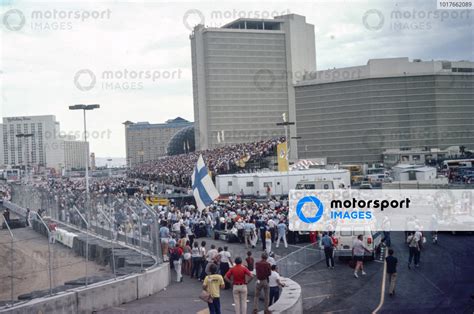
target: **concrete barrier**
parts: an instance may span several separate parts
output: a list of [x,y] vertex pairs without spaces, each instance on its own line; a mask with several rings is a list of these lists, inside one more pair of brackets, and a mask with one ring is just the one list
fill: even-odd
[[55,295],[51,297],[40,298],[34,299],[26,303],[19,305],[17,305],[11,308],[3,310],[0,310],[1,313],[16,314],[32,314],[43,313],[54,314],[73,313],[77,313],[77,299],[76,292],[66,292],[61,294]]
[[[158,291],[160,291],[167,287],[170,283],[170,276],[169,263],[166,263],[152,269],[138,276],[138,280],[137,287],[138,287],[137,296],[138,299],[144,298],[156,293]],[[166,267],[169,271],[162,271],[160,267]]]
[[137,284],[138,280],[137,276],[131,276],[130,278],[126,278],[111,282],[101,283],[93,287],[84,288],[77,290],[77,305],[79,313],[88,313],[115,306],[138,299],[137,298],[137,293],[138,289]]
[[167,263],[152,268],[141,274],[132,275],[115,280],[111,280],[76,289],[50,297],[34,299],[30,301],[17,305],[13,307],[0,310],[0,313],[16,314],[45,313],[52,314],[75,313],[88,313],[116,306],[157,293],[169,285],[170,271],[169,264]]
[[[277,302],[269,307],[270,312],[274,314],[298,314],[303,313],[303,304],[301,286],[294,281],[288,278],[281,278],[281,280],[285,285]],[[261,314],[265,313],[262,310],[260,313]]]

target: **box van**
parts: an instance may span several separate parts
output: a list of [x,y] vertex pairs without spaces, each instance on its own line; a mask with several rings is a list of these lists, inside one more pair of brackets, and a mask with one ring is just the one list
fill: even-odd
[[335,256],[344,257],[348,257],[352,256],[352,249],[354,241],[358,235],[363,234],[363,244],[367,247],[371,254],[365,253],[365,255],[371,257],[369,258],[374,259],[379,246],[380,246],[382,237],[382,232],[375,232],[368,226],[345,225],[340,227],[336,227],[336,231],[332,233],[336,240],[337,244],[335,250]]

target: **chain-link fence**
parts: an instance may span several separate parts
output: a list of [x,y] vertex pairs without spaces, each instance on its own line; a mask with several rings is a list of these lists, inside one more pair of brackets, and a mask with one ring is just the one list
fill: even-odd
[[[29,209],[29,223],[34,230],[48,238],[48,244],[40,237],[31,237],[31,233],[23,229],[13,229],[9,236],[6,229],[2,231],[0,246],[3,252],[0,256],[4,266],[0,274],[1,282],[12,282],[8,285],[2,285],[0,301],[14,299],[23,300],[51,294],[80,285],[85,285],[134,272],[141,272],[146,268],[162,262],[162,255],[159,234],[158,218],[155,211],[138,198],[122,194],[116,195],[105,193],[90,193],[88,198],[85,190],[55,190],[44,186],[19,184],[11,186],[11,201],[12,217],[19,216],[21,220],[25,220],[25,209]],[[28,281],[35,280],[33,285],[24,285]],[[59,241],[64,245],[51,245]]]
[[288,255],[277,261],[278,268],[281,275],[285,277],[291,278],[300,273],[309,267],[319,262],[324,259],[324,253],[320,249],[315,247],[312,243],[293,252]]

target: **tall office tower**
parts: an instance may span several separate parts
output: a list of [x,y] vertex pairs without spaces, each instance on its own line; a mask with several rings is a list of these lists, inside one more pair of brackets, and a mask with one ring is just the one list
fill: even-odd
[[77,141],[75,136],[61,134],[59,123],[54,115],[42,115],[40,116],[29,116],[3,117],[2,132],[3,154],[3,164],[11,166],[42,167],[52,168],[59,170],[63,169],[70,170],[76,168],[84,168],[85,162],[85,156],[89,146],[85,141]]
[[[304,16],[290,14],[268,19],[238,19],[219,28],[208,28],[202,25],[197,25],[190,37],[191,41],[192,61],[196,151],[228,144],[251,142],[263,139],[281,136],[285,134],[284,128],[275,124],[282,121],[282,114],[286,113],[287,121],[295,122],[295,98],[293,84],[302,79],[305,73],[316,71],[316,66],[314,26],[307,23]],[[290,141],[291,157],[296,158],[296,141]],[[289,138],[296,136],[296,127],[290,126]]]

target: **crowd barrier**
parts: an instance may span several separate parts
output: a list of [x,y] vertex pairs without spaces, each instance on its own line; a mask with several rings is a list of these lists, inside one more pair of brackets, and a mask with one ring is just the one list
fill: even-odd
[[[168,263],[158,265],[151,255],[128,246],[109,241],[89,233],[87,241],[89,245],[89,259],[101,265],[109,265],[116,268],[117,278],[108,279],[103,276],[88,277],[89,286],[85,286],[85,278],[81,278],[67,282],[53,289],[54,295],[50,296],[48,291],[38,291],[25,295],[24,301],[17,302],[13,306],[0,309],[0,313],[16,314],[31,313],[89,313],[115,306],[154,294],[166,288],[170,282],[170,269]],[[70,248],[79,256],[86,257],[86,235],[76,228],[53,221],[62,227],[56,228],[55,239]],[[48,238],[48,230],[38,219],[31,219],[31,227],[40,234]],[[26,216],[26,210],[10,202],[5,202],[4,206],[9,208],[13,212],[21,216]],[[115,266],[112,264],[111,251],[114,247]],[[143,272],[139,272],[143,267]]]

